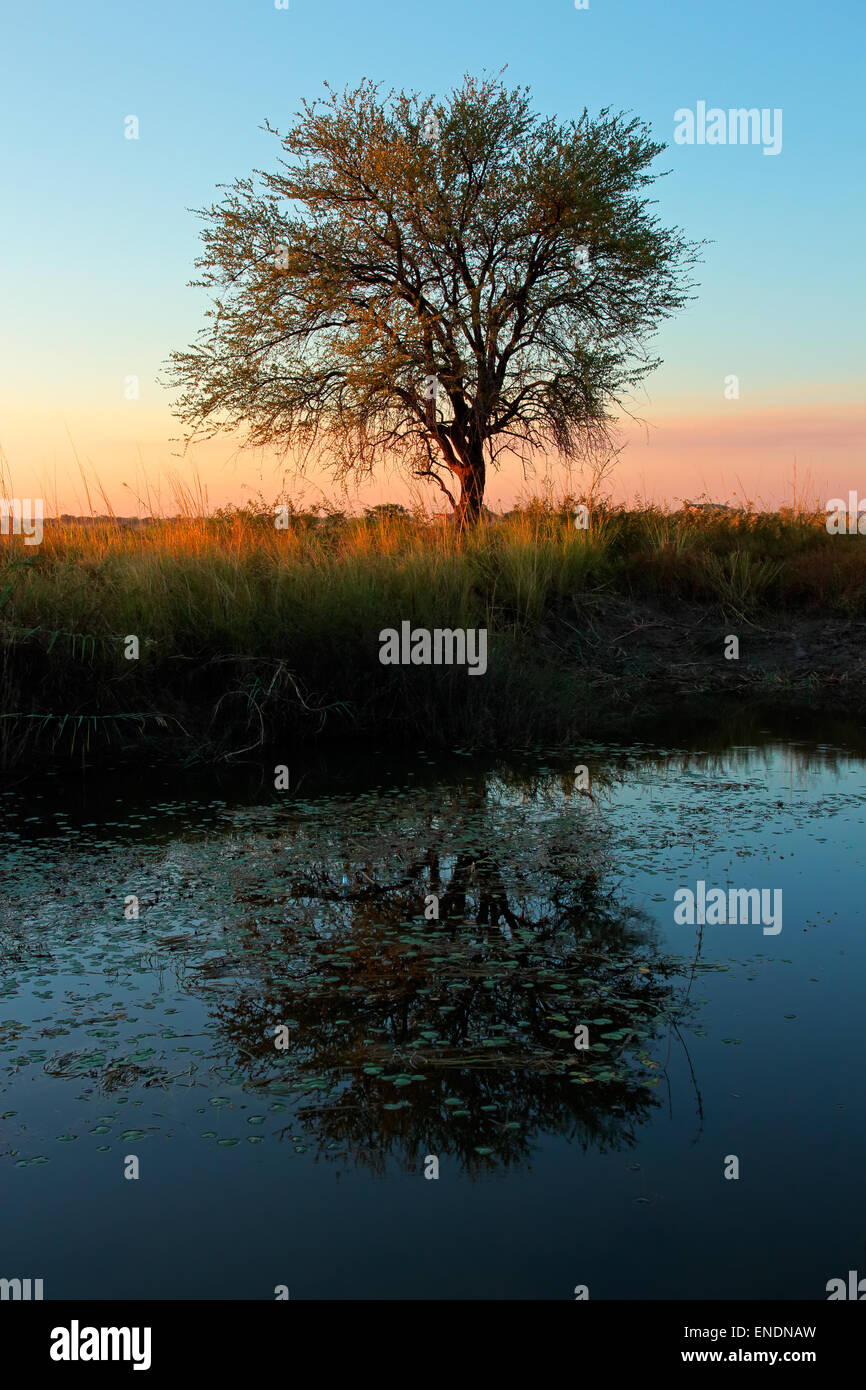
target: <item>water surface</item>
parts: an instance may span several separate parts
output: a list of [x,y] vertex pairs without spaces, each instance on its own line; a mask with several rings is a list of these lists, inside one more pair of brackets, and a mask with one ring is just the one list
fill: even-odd
[[[341,757],[274,790],[272,768],[244,768],[232,775],[107,769],[85,780],[7,786],[0,798],[0,1157],[5,1202],[0,1277],[43,1277],[46,1298],[271,1298],[280,1284],[295,1298],[571,1298],[582,1283],[592,1298],[825,1298],[826,1280],[866,1266],[863,978],[864,759],[840,746],[769,739],[727,749],[585,746],[568,758],[529,751],[502,759]],[[782,889],[783,931],[768,936],[759,925],[676,925],[673,893],[701,879],[709,886]],[[575,1026],[588,1026],[590,1048],[575,1048]],[[139,1159],[138,1180],[123,1177],[129,1155]],[[739,1179],[724,1178],[731,1155],[739,1158]],[[587,765],[591,787],[582,790],[575,765]]]

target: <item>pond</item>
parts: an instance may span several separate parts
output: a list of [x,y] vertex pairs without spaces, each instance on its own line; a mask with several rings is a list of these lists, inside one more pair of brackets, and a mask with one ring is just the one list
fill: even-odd
[[[680,1298],[824,1299],[827,1280],[866,1266],[861,1209],[866,1146],[863,1099],[864,835],[866,768],[861,747],[767,734],[729,745],[586,745],[568,754],[527,749],[502,758],[337,752],[276,778],[273,766],[219,770],[106,767],[82,780],[59,774],[4,787],[0,804],[0,1149],[4,1212],[1,1277],[43,1278],[46,1299],[394,1298]],[[741,911],[676,913],[685,888],[699,904],[715,888]],[[778,916],[748,912],[750,890],[768,890]]]

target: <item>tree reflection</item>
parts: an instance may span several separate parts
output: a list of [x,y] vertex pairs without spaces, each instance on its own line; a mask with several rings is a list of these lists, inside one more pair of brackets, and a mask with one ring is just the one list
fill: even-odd
[[[391,1159],[418,1173],[427,1153],[471,1171],[522,1164],[545,1132],[566,1135],[603,1150],[627,1146],[655,1103],[655,1066],[645,1049],[674,1012],[670,977],[681,967],[660,952],[649,921],[617,900],[602,814],[584,798],[578,807],[569,787],[536,780],[489,777],[481,783],[310,808],[294,815],[269,843],[273,868],[267,883],[259,869],[238,868],[234,895],[249,911],[242,930],[241,978],[224,991],[214,1011],[237,1068],[263,1096],[293,1094],[302,1100],[296,1121],[326,1157],[342,1153],[380,1173]],[[574,1047],[578,1023],[589,1027],[589,1050]],[[286,1050],[274,1046],[279,1024],[289,1032]]]

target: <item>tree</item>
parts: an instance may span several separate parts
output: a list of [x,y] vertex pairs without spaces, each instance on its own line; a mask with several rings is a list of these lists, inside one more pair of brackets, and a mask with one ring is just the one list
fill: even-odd
[[175,407],[191,439],[244,426],[248,443],[318,455],[339,478],[370,475],[378,464],[395,462],[445,491],[461,522],[479,517],[488,470],[509,453],[529,465],[540,450],[571,461],[582,460],[608,442],[614,409],[655,366],[645,342],[689,296],[683,268],[696,260],[695,247],[658,223],[642,190],[654,180],[648,167],[661,151],[644,122],[608,111],[562,123],[532,112],[528,88],[507,90],[499,78],[467,79],[443,102],[403,92],[382,98],[370,81],[303,107],[286,136],[265,124],[282,145],[277,170],[234,181],[220,203],[196,211],[205,224],[197,285],[216,292],[211,321],[188,350],[172,354],[172,382],[181,391]]

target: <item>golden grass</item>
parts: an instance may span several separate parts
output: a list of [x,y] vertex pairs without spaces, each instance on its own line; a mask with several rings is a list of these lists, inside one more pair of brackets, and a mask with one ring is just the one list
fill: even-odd
[[[741,616],[785,609],[851,616],[862,613],[866,596],[866,538],[827,535],[823,511],[711,513],[597,505],[588,531],[574,527],[575,500],[532,500],[520,509],[461,534],[445,521],[383,508],[365,517],[345,517],[331,509],[290,515],[288,529],[276,529],[274,511],[259,504],[202,515],[190,495],[180,515],[134,526],[116,518],[46,524],[42,545],[27,547],[20,536],[0,536],[0,695],[6,744],[80,722],[160,718],[179,725],[228,720],[262,743],[289,723],[298,733],[323,724],[447,732],[474,720],[487,733],[520,738],[556,728],[556,700],[570,700],[585,673],[572,671],[559,687],[537,658],[543,633],[564,613],[573,625],[579,597],[611,595],[666,604],[689,601]],[[465,672],[387,669],[387,683],[378,659],[378,633],[409,619],[415,627],[488,628],[492,654],[486,681],[467,681]],[[140,659],[127,661],[123,644],[130,633],[139,637]]]

